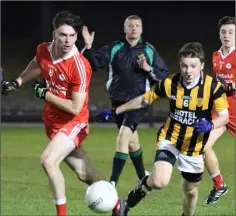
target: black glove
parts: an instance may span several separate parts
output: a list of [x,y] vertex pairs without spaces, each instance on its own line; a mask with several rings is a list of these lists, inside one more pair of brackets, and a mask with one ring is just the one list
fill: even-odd
[[1,94],[4,95],[8,95],[8,93],[9,93],[16,90],[18,87],[19,89],[19,83],[15,80],[11,80],[13,81],[2,81],[1,86]]
[[216,76],[217,80],[217,81],[221,82],[221,83],[224,88],[226,92],[227,93],[235,91],[234,87],[233,89],[233,84],[232,83],[228,83],[224,80],[225,79],[219,76]]
[[45,96],[48,90],[45,86],[45,85],[37,81],[36,81],[34,85],[33,84],[33,89],[35,96],[41,99],[45,99]]

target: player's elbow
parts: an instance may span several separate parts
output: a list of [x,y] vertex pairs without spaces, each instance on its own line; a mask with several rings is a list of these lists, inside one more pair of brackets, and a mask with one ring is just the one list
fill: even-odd
[[230,114],[226,113],[225,114],[221,116],[223,124],[226,125],[229,121],[229,115]]
[[225,123],[226,125],[229,121],[229,116],[228,114],[225,118]]
[[70,111],[71,109],[71,114],[74,115],[78,115],[81,111],[85,101],[84,102],[84,98],[82,99],[78,98],[80,99],[74,100],[72,100],[71,108]]
[[221,122],[220,126],[222,126],[226,125],[229,121],[229,115],[225,114],[225,115],[220,116],[220,124]]
[[81,111],[81,107],[76,107],[72,109],[71,112],[72,115],[78,115]]

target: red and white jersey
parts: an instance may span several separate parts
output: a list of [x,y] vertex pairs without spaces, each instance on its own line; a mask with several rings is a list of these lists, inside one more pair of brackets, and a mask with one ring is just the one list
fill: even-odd
[[223,55],[221,48],[220,50],[213,53],[212,61],[213,65],[213,69],[216,75],[220,76],[227,82],[235,82],[235,49],[233,46],[230,51],[227,55]]
[[[223,55],[222,51],[222,47],[220,50],[213,53],[212,61],[213,65],[213,69],[215,74],[221,77],[228,83],[235,83],[235,47],[231,47],[229,54]],[[227,97],[228,98],[229,108],[228,108],[230,116],[234,116],[235,110],[235,94],[234,94]]]
[[80,122],[87,123],[89,118],[88,101],[88,90],[92,73],[92,70],[90,64],[86,58],[79,52],[76,46],[72,48],[71,52],[62,58],[54,60],[51,53],[52,49],[53,43],[43,43],[38,45],[36,53],[35,61],[40,64],[42,75],[46,82],[46,86],[50,92],[59,97],[65,99],[72,99],[72,91],[83,93],[86,93],[86,98],[83,106],[80,113],[77,115],[72,115],[63,111],[62,111],[45,101],[43,117],[44,120],[47,125],[62,125],[71,121],[76,121]]

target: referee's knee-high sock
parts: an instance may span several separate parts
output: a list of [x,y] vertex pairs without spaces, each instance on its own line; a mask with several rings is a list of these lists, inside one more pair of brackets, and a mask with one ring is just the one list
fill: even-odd
[[110,182],[111,182],[115,184],[117,184],[119,177],[120,176],[125,164],[127,159],[128,159],[128,154],[120,152],[116,152],[114,157],[113,160],[112,175],[111,173]]
[[130,157],[134,166],[139,179],[141,180],[145,175],[145,170],[143,162],[143,152],[141,148],[141,146],[137,151],[133,152],[129,152]]

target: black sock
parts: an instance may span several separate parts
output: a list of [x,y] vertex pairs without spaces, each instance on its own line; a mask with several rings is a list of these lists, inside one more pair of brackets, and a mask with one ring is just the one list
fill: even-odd
[[134,207],[151,191],[151,187],[150,189],[147,184],[147,180],[149,176],[145,176],[136,186],[136,187],[129,192],[127,200],[127,204],[130,208]]
[[130,157],[135,168],[138,178],[141,179],[145,176],[145,171],[143,161],[143,156],[142,158],[143,153],[141,148],[140,147],[137,151],[133,152],[129,152]]
[[111,182],[115,182],[115,185],[118,181],[119,177],[120,176],[125,164],[127,159],[128,159],[128,154],[120,152],[116,152],[114,157],[113,162],[112,173],[110,179]]

